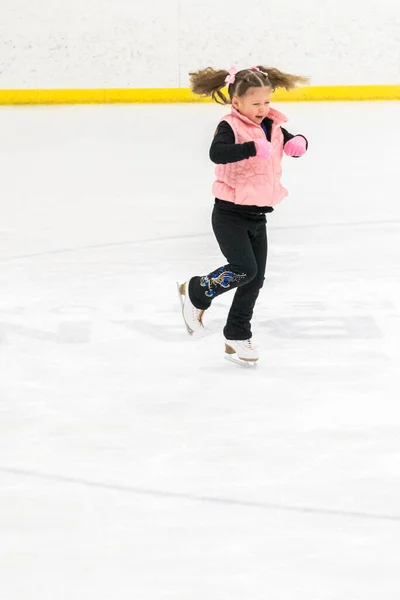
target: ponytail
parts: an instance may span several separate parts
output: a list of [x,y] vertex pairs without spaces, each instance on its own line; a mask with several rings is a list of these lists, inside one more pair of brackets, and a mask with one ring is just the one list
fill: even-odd
[[306,84],[310,81],[308,77],[293,75],[282,72],[276,68],[270,67],[258,66],[258,69],[262,72],[267,75],[269,83],[270,83],[273,90],[283,88],[288,91],[293,89],[299,84]]
[[200,70],[189,74],[190,76],[190,82],[192,91],[196,94],[204,96],[211,96],[213,100],[220,104],[229,104],[230,100],[220,91],[226,86],[225,80],[229,73],[225,70],[215,70],[211,67],[207,67],[206,69]]

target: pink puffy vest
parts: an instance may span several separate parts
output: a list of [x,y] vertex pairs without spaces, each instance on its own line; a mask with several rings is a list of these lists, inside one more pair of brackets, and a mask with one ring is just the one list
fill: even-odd
[[[283,153],[283,134],[280,125],[287,121],[286,117],[275,109],[270,109],[268,115],[273,121],[271,137],[271,156],[267,159],[263,159],[256,156],[233,163],[217,165],[215,172],[216,178],[212,188],[213,195],[219,199],[242,205],[269,206],[274,206],[281,202],[288,193],[286,189],[280,183],[282,169],[281,164]],[[255,124],[232,107],[232,112],[220,121],[227,121],[233,130],[235,137],[235,143],[242,143],[256,140],[258,138],[265,138],[265,133],[261,126]]]

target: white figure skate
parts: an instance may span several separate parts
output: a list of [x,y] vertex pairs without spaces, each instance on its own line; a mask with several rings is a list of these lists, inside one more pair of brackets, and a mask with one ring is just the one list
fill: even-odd
[[188,289],[190,279],[187,282],[180,284],[177,281],[177,287],[182,309],[182,313],[183,317],[188,333],[191,335],[203,329],[204,327],[202,320],[204,310],[197,309],[192,303],[189,296]]
[[258,352],[252,344],[252,339],[246,340],[225,340],[225,359],[236,364],[238,364],[243,367],[255,367],[259,358]]

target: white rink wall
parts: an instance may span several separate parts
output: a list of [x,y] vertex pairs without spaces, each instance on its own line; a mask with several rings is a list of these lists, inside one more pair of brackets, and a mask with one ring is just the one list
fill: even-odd
[[242,66],[263,63],[311,76],[313,85],[329,85],[394,84],[400,81],[399,19],[399,0],[325,0],[281,0],[275,3],[268,0],[248,0],[240,3],[226,0],[154,0],[150,3],[133,0],[14,0],[10,3],[0,0],[0,89],[31,88],[188,87],[188,71],[209,65],[226,69],[232,63]]

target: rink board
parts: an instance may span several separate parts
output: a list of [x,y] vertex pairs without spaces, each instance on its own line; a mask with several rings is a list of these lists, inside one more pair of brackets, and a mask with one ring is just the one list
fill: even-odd
[[[28,89],[0,90],[0,105],[59,104],[101,104],[124,103],[162,103],[213,102],[208,98],[202,98],[192,93],[190,89],[184,88],[132,88],[128,89]],[[301,88],[288,92],[284,90],[278,90],[274,95],[274,101],[347,101],[400,100],[400,85],[361,85],[359,86],[313,86]]]

